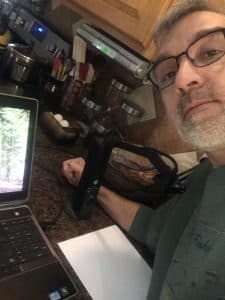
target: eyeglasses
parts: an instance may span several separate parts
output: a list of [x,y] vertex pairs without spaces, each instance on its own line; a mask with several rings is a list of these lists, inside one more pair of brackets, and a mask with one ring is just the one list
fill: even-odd
[[179,60],[181,56],[185,55],[195,67],[204,67],[209,65],[215,62],[221,58],[225,55],[225,27],[216,31],[210,32],[191,43],[187,49],[178,56],[172,56],[161,60],[155,63],[152,67],[147,75],[148,79],[160,90],[164,89],[173,84],[175,80],[179,67]]

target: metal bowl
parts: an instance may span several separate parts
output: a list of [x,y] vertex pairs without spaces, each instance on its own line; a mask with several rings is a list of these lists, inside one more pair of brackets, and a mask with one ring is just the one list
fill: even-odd
[[33,67],[36,64],[37,60],[33,57],[32,53],[32,49],[30,46],[26,46],[21,44],[14,44],[10,43],[9,45],[8,43],[7,49],[6,60],[7,66],[10,70],[10,76],[14,81],[22,83],[26,82]]

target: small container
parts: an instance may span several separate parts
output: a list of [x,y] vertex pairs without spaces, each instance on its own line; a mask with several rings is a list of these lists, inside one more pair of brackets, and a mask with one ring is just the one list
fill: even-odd
[[46,104],[57,105],[57,106],[60,105],[63,93],[64,83],[63,81],[60,81],[50,77],[48,81],[46,83],[44,87],[44,99],[43,99]]
[[121,82],[116,79],[112,79],[112,80],[107,93],[104,100],[105,108],[103,111],[98,114],[97,118],[97,122],[102,125],[108,129],[116,128],[124,135],[126,134],[127,116],[125,112],[121,108],[121,106],[124,100],[131,91],[131,88],[126,84]]
[[123,98],[125,98],[127,94],[131,91],[131,88],[127,85],[121,82],[116,79],[112,79],[112,80],[106,95],[105,100],[106,105],[109,106],[113,107],[116,105],[120,105]]
[[143,109],[138,106],[137,104],[133,103],[132,102],[128,100],[124,100],[124,101],[121,106],[121,109],[125,111],[126,113],[135,118],[140,118],[144,113]]
[[99,112],[101,110],[101,106],[96,103],[95,102],[91,100],[86,97],[84,97],[81,99],[81,103],[89,110],[95,112]]
[[26,83],[32,76],[32,75],[36,69],[37,65],[38,64],[37,59],[33,53],[32,55],[32,48],[31,46],[27,46],[20,44],[14,43],[10,43],[7,47],[7,51],[5,56],[3,65],[4,73],[6,73],[6,76],[10,79],[18,83]]

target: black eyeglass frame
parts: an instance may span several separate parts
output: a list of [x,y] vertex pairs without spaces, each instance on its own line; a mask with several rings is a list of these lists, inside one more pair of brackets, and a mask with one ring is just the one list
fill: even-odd
[[202,65],[197,65],[195,64],[193,59],[189,57],[188,53],[190,48],[197,42],[201,39],[209,35],[218,32],[222,32],[224,35],[224,39],[225,37],[225,28],[220,28],[206,33],[199,37],[190,44],[185,51],[176,56],[170,56],[162,59],[153,64],[152,66],[146,75],[148,80],[160,91],[168,87],[174,83],[174,80],[163,88],[160,88],[156,82],[150,77],[150,75],[155,68],[161,63],[166,60],[173,58],[175,59],[178,67],[177,71],[179,68],[179,64],[178,62],[180,57],[184,55],[188,58],[193,65],[197,67],[205,67],[212,64],[223,57],[225,55],[225,51],[224,54],[220,57],[219,57],[215,60],[209,63]]

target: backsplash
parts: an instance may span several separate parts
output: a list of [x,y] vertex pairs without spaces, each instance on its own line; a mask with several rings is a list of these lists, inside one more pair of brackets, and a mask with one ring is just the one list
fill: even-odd
[[155,107],[156,113],[156,118],[145,122],[136,124],[129,127],[129,131],[128,132],[130,141],[135,143],[153,147],[166,152],[170,153],[174,153],[187,152],[195,150],[195,148],[183,142],[176,131],[172,126],[166,116],[163,104],[162,103],[160,95],[158,91],[154,90],[153,92],[154,96]]

